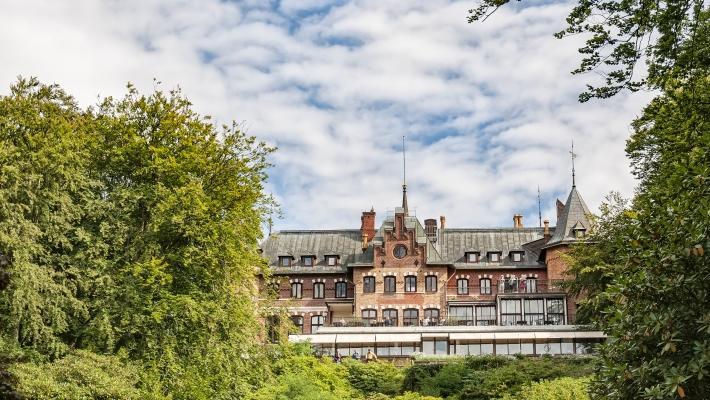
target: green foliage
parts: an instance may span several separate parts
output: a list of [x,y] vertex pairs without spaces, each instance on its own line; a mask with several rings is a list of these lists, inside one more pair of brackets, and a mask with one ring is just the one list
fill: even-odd
[[567,358],[559,357],[525,358],[519,359],[490,356],[451,359],[435,364],[415,364],[407,370],[404,387],[408,390],[415,390],[423,394],[455,399],[492,399],[507,394],[514,395],[520,392],[525,384],[545,379],[553,379],[561,377],[581,377],[592,373],[592,359],[575,357]]
[[350,384],[348,380],[348,372],[345,365],[333,363],[329,357],[317,358],[309,355],[289,354],[277,361],[275,366],[276,378],[272,381],[268,382],[247,398],[255,400],[265,400],[278,399],[289,400],[348,399],[360,397],[358,392]]
[[114,356],[104,356],[86,351],[78,350],[70,353],[66,356],[51,363],[19,363],[12,366],[11,371],[19,380],[18,389],[30,398],[39,400],[48,399],[64,399],[68,400],[93,399],[159,399],[163,396],[141,390],[139,386],[140,376],[140,369],[134,365],[126,364]]
[[[566,36],[583,34],[587,38],[585,46],[578,50],[583,56],[580,66],[573,73],[597,72],[604,77],[604,84],[596,87],[588,84],[587,91],[580,95],[580,101],[586,101],[592,98],[608,98],[625,89],[635,91],[645,87],[662,88],[672,79],[688,79],[688,72],[710,65],[707,25],[709,4],[702,0],[658,1],[580,0],[567,17],[567,27],[554,36],[561,38]],[[484,21],[500,7],[507,4],[510,0],[482,0],[479,6],[469,11],[469,22]],[[647,64],[647,73],[640,72],[637,64],[643,58]]]
[[401,369],[388,362],[375,362],[363,363],[355,360],[345,358],[342,363],[346,367],[349,381],[352,386],[364,394],[379,393],[390,395],[394,395],[400,393],[403,383],[404,375]]
[[517,397],[509,395],[503,396],[501,400],[513,400],[517,399],[524,400],[589,400],[589,395],[587,394],[589,379],[585,378],[573,378],[565,377],[552,380],[546,380],[524,385]]
[[8,96],[0,97],[0,266],[10,279],[6,289],[0,292],[0,336],[37,361],[62,359],[72,347],[104,354],[124,353],[143,368],[143,377],[174,398],[207,399],[241,396],[258,386],[269,367],[259,343],[263,333],[253,303],[256,293],[255,275],[263,270],[263,261],[256,251],[261,221],[270,201],[262,193],[268,154],[273,150],[240,131],[238,125],[215,127],[204,117],[192,112],[190,103],[177,91],[142,96],[131,86],[123,99],[105,99],[97,108],[81,110],[59,87],[43,85],[34,79],[18,81]]

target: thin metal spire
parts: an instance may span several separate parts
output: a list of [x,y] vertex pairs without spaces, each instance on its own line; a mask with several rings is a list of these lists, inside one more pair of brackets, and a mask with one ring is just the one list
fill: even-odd
[[574,143],[572,138],[572,144],[570,153],[572,161],[572,187],[574,188],[576,187],[575,174],[575,170],[574,161],[578,154],[574,153]]
[[539,184],[537,188],[538,196],[538,206],[539,222],[539,226],[542,227],[541,208],[541,202],[540,191]]
[[403,184],[402,186],[403,190],[403,194],[402,207],[404,211],[405,216],[409,215],[408,214],[407,189],[406,184],[406,161],[405,140],[405,136],[402,136],[402,143],[403,165]]

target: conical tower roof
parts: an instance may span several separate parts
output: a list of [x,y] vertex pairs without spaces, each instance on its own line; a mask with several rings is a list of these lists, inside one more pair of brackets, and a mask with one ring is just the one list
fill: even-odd
[[565,204],[562,212],[558,217],[554,233],[548,242],[544,247],[551,247],[556,245],[576,242],[581,239],[574,234],[576,230],[590,231],[591,227],[589,217],[591,214],[587,206],[574,185],[573,186]]

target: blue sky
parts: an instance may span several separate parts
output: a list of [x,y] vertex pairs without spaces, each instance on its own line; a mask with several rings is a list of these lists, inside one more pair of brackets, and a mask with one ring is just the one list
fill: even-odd
[[578,104],[577,96],[587,82],[599,82],[599,75],[573,76],[569,73],[578,63],[582,37],[558,40],[551,35],[562,28],[572,2],[522,2],[503,8],[483,24],[467,24],[467,10],[477,5],[475,1],[350,1],[302,0],[225,2],[213,0],[151,1],[8,1],[0,15],[0,93],[5,93],[18,74],[60,84],[85,105],[96,103],[98,96],[122,96],[129,81],[145,91],[153,90],[155,77],[165,90],[180,85],[197,110],[222,122],[237,120],[252,134],[278,147],[267,188],[282,204],[284,218],[276,222],[276,229],[358,228],[360,212],[374,206],[380,217],[401,202],[401,137],[407,136],[407,178],[410,205],[421,219],[446,215],[448,227],[511,226],[514,213],[523,213],[525,225],[537,225],[537,186],[542,192],[543,218],[554,220],[554,198],[565,199],[571,185],[569,147],[573,137],[577,153],[578,190],[594,210],[612,189],[630,196],[635,184],[623,151],[629,123],[649,99],[648,93],[624,94],[609,100]]

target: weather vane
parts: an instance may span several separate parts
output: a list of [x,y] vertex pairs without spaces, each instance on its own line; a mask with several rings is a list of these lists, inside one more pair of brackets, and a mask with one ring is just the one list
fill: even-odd
[[575,176],[575,170],[574,161],[577,156],[577,155],[574,151],[574,142],[572,138],[572,142],[571,151],[569,152],[572,160],[572,177],[573,183],[572,187],[576,187]]

